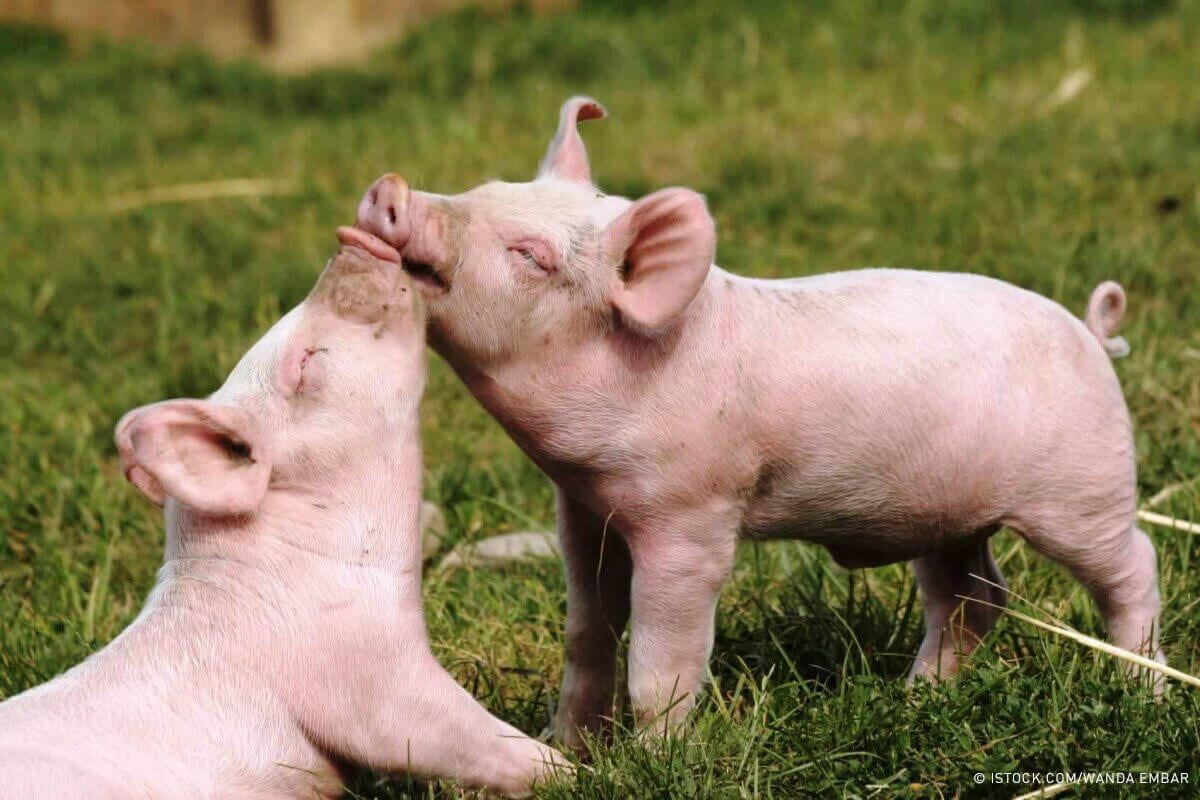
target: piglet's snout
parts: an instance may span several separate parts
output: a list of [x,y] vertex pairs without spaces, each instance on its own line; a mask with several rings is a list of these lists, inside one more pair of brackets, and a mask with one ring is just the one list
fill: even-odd
[[411,230],[409,210],[410,190],[407,182],[401,175],[389,173],[376,180],[367,191],[359,205],[357,217],[357,223],[360,228],[378,236],[394,247],[403,248],[410,238]]
[[342,248],[329,262],[312,292],[308,301],[326,306],[336,317],[350,322],[375,325],[391,317],[411,312],[416,299],[411,280],[395,261],[381,259],[371,252],[356,244],[344,243]]

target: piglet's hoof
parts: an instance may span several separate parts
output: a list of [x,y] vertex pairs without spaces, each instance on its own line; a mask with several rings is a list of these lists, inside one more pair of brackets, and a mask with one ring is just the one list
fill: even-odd
[[469,566],[484,567],[497,567],[512,563],[518,563],[550,558],[558,558],[560,554],[556,537],[552,532],[536,531],[508,533],[487,538],[480,541],[459,545],[440,562],[441,569]]

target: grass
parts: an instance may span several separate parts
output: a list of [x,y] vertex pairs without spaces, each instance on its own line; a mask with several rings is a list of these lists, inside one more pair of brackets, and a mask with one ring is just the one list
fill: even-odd
[[[1105,277],[1120,280],[1131,298],[1125,331],[1134,352],[1117,366],[1136,424],[1142,496],[1200,475],[1200,55],[1200,3],[1123,0],[977,2],[666,3],[653,10],[626,2],[583,2],[577,15],[464,12],[433,22],[361,69],[283,78],[247,66],[102,43],[71,52],[57,35],[30,29],[0,28],[0,353],[0,698],[46,680],[107,642],[136,615],[162,555],[161,518],[122,481],[110,429],[125,409],[160,398],[211,392],[246,347],[281,313],[304,296],[366,184],[394,168],[423,188],[454,192],[493,177],[527,179],[552,134],[559,103],[572,92],[593,93],[613,116],[585,128],[596,178],[608,190],[631,195],[678,183],[706,192],[718,221],[720,264],[748,275],[798,275],[876,264],[984,272],[1041,292],[1080,312],[1092,287]],[[712,680],[687,737],[653,748],[627,734],[598,749],[574,787],[547,787],[543,797],[1010,797],[1036,787],[974,783],[974,772],[1120,770],[1191,771],[1189,788],[1091,787],[1086,796],[1194,796],[1200,740],[1200,692],[1179,684],[1158,703],[1111,659],[1007,617],[952,685],[907,691],[900,680],[920,637],[920,608],[906,567],[844,573],[814,548],[778,542],[744,550],[720,608]],[[532,733],[546,725],[560,676],[564,589],[559,565],[548,563],[497,571],[430,572],[425,603],[439,658],[494,712]],[[437,361],[425,406],[427,494],[446,509],[449,543],[553,521],[549,485]],[[1200,673],[1200,535],[1150,527],[1161,560],[1164,637],[1172,667]],[[1013,589],[1083,633],[1102,635],[1099,617],[1079,585],[1006,533],[994,545]],[[286,193],[147,204],[163,187],[247,179],[281,181]],[[453,790],[361,777],[352,787],[359,797],[452,796]],[[1200,485],[1189,483],[1155,510],[1200,521]],[[1069,101],[1049,102],[1065,78],[1084,69],[1092,79]]]

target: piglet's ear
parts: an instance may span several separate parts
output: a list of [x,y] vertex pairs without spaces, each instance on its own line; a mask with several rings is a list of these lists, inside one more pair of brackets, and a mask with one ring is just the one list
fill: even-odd
[[684,188],[669,188],[654,193],[636,202],[604,231],[602,247],[606,262],[621,264],[621,274],[613,278],[611,301],[624,323],[645,333],[657,331],[670,324],[686,309],[701,287],[713,261],[716,239],[715,226],[702,195]]
[[125,475],[148,499],[160,506],[168,496],[198,511],[220,515],[248,514],[257,509],[265,494],[270,474],[270,462],[264,447],[257,441],[255,427],[249,415],[237,408],[199,400],[171,400],[139,408],[126,414],[117,425],[115,437]]
[[589,97],[578,96],[568,99],[561,108],[558,129],[537,172],[537,178],[552,177],[584,183],[591,183],[590,167],[585,147],[577,129],[577,122],[606,117],[606,112],[601,105]]
[[164,504],[166,495],[158,481],[145,470],[138,462],[134,452],[132,440],[132,429],[139,416],[154,406],[144,406],[126,413],[120,420],[115,428],[114,439],[117,447],[122,470],[127,480],[150,501],[161,508]]

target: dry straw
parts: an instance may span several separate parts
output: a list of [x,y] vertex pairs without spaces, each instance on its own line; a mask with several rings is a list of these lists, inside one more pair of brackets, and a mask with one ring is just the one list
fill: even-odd
[[173,203],[199,202],[215,199],[253,197],[286,194],[296,191],[296,184],[292,181],[272,179],[231,179],[151,188],[146,190],[115,195],[104,207],[105,212],[116,214],[148,206]]
[[[1012,609],[975,598],[959,595],[960,599],[967,600],[989,606],[1029,624],[1143,668],[1153,671],[1195,687],[1200,688],[1200,678],[1181,671],[1136,653],[1076,631],[1062,623],[1056,624],[1048,623]],[[976,574],[972,573],[972,577],[1004,591],[1010,596],[1027,603],[1026,599],[1012,592],[1006,587]]]
[[1063,782],[1046,786],[1027,793],[1022,794],[1013,798],[1013,800],[1034,800],[1037,798],[1048,798],[1056,796],[1070,790],[1077,784],[1070,782]]
[[1137,515],[1138,519],[1151,524],[1169,528],[1193,534],[1200,534],[1200,524],[1178,519],[1154,512],[1146,510],[1138,510]]
[[1159,492],[1152,496],[1146,504],[1146,508],[1154,508],[1160,505],[1179,492],[1195,485],[1200,481],[1200,475],[1187,480],[1172,484],[1162,488]]

